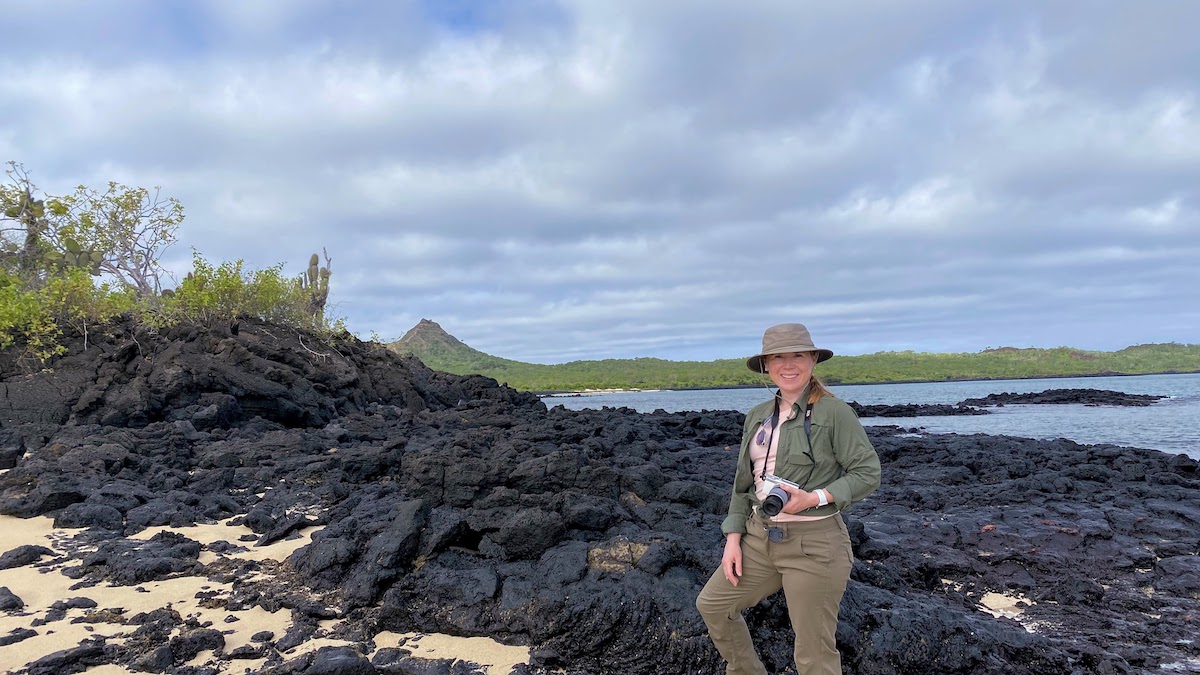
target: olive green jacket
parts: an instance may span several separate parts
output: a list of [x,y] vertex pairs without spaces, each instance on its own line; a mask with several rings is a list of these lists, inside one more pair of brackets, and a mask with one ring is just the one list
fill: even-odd
[[[811,424],[812,447],[815,465],[804,452],[808,449],[804,427],[804,407],[798,404],[793,407],[793,418],[781,424],[775,432],[779,437],[775,474],[800,485],[810,491],[821,487],[832,495],[833,501],[828,505],[803,511],[802,515],[823,516],[846,510],[852,503],[862,500],[880,485],[881,468],[877,454],[852,408],[846,402],[827,394],[814,405]],[[728,514],[721,525],[723,533],[744,533],[753,508],[759,504],[754,488],[754,478],[749,449],[762,424],[773,412],[775,402],[768,400],[750,410],[746,417]],[[812,473],[808,483],[804,484],[811,467]],[[807,390],[800,400],[807,401]]]

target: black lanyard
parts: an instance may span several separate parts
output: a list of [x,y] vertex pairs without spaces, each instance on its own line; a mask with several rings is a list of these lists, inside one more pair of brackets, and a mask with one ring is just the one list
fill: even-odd
[[[767,466],[771,449],[771,445],[775,431],[780,422],[780,396],[775,396],[772,416],[764,421],[764,427],[769,421],[770,429],[765,442],[766,453],[760,478],[765,481],[767,474]],[[809,480],[816,465],[811,440],[811,419],[813,407],[813,402],[808,402],[805,409],[804,418],[804,427],[808,448],[805,453],[812,463],[809,474]],[[807,486],[807,478],[803,486]]]

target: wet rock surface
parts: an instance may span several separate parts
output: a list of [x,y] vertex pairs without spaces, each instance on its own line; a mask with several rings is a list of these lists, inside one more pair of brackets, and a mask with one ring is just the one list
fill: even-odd
[[859,417],[897,417],[975,415],[991,414],[987,407],[1011,404],[1072,404],[1128,406],[1148,406],[1168,396],[1130,394],[1118,391],[1072,388],[1068,389],[1052,389],[1034,393],[999,393],[977,398],[968,398],[956,404],[880,404],[864,405],[850,400],[849,404]]
[[1128,406],[1148,406],[1167,397],[1155,395],[1131,394],[1117,391],[1092,389],[1074,388],[1070,389],[1054,389],[1033,393],[999,393],[977,398],[970,398],[961,402],[959,406],[990,406],[1012,404],[1072,404]]
[[860,418],[867,417],[904,417],[927,416],[976,415],[987,415],[988,411],[980,408],[962,404],[876,404],[866,405],[851,401],[850,406]]
[[[0,514],[51,515],[84,531],[77,555],[82,597],[89,582],[127,583],[187,573],[239,580],[227,606],[292,611],[287,634],[253,647],[274,672],[474,672],[468,665],[416,660],[397,649],[367,656],[370,637],[383,630],[480,635],[533,647],[529,673],[716,673],[724,671],[692,603],[720,559],[723,519],[743,416],[731,411],[638,414],[628,409],[568,411],[478,377],[457,377],[431,371],[415,360],[350,340],[331,345],[275,327],[243,320],[237,335],[200,328],[153,334],[120,325],[77,346],[48,373],[27,374],[5,365],[0,427],[24,453],[0,479]],[[846,673],[1137,673],[1200,659],[1200,566],[1200,473],[1194,460],[1148,450],[988,436],[916,435],[891,427],[869,427],[885,471],[880,491],[845,514],[857,555],[837,634]],[[121,650],[95,639],[42,659],[27,672],[67,672],[103,662],[156,672],[189,672],[183,661],[205,648],[234,665],[217,631],[163,611],[140,617]],[[316,534],[265,581],[255,563],[232,569],[199,563],[199,544],[182,535],[127,539],[145,527],[212,522],[233,516],[268,543],[305,529]],[[791,633],[781,596],[750,610],[748,620],[769,670],[785,672],[791,659]],[[348,647],[326,648],[292,659],[285,652],[313,637],[319,622],[336,617]],[[1001,595],[1019,604],[1006,619],[983,610]],[[35,564],[43,552],[23,550],[6,558],[16,564]]]

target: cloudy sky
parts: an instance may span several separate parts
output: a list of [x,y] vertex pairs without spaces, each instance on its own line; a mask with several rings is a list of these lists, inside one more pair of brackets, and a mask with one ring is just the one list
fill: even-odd
[[48,194],[112,180],[161,188],[183,202],[188,215],[164,261],[175,274],[187,273],[193,247],[210,260],[244,259],[252,268],[279,264],[296,275],[322,246],[333,260],[332,304],[359,336],[395,339],[423,317],[487,353],[533,362],[640,356],[703,360],[751,355],[772,323],[805,321],[820,345],[847,355],[885,350],[974,351],[1003,345],[1111,350],[1146,342],[1200,342],[1200,39],[1200,4],[1172,0],[1089,2],[606,0],[394,0],[354,3],[278,0],[209,2],[8,0],[0,49],[0,161],[19,160]]

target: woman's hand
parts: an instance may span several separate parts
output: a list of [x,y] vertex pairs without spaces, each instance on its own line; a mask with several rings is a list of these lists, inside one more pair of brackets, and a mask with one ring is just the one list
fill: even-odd
[[728,533],[726,537],[721,567],[725,577],[733,586],[737,586],[738,582],[743,570],[742,563],[742,553],[740,543],[741,533]]
[[788,501],[784,504],[781,510],[782,513],[795,514],[816,506],[819,504],[819,497],[815,491],[808,491],[798,488],[792,487],[786,484],[780,483],[778,487],[788,493],[789,497]]

